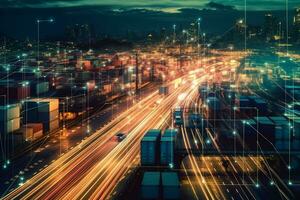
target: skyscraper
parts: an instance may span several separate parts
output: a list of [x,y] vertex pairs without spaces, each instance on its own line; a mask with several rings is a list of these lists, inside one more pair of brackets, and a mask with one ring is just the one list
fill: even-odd
[[296,42],[300,42],[300,8],[297,8],[295,13],[293,21],[294,31],[294,39]]
[[264,21],[263,32],[264,36],[267,41],[274,40],[275,37],[278,32],[278,24],[279,24],[277,20],[273,15],[269,13],[270,14],[266,14],[265,17]]

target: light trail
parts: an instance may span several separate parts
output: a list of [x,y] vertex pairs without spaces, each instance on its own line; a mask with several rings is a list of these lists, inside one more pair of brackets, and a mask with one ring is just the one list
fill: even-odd
[[[85,140],[78,146],[69,151],[39,173],[27,181],[21,186],[4,197],[4,199],[84,199],[88,197],[92,199],[106,199],[111,193],[115,186],[132,166],[140,151],[140,141],[146,131],[152,128],[162,128],[170,117],[170,110],[177,101],[178,96],[187,91],[191,90],[188,83],[186,83],[177,88],[168,96],[160,102],[156,109],[152,109],[151,105],[155,105],[157,101],[161,99],[157,91],[151,94],[120,115],[104,127]],[[117,132],[124,132],[129,133],[126,139],[119,143],[111,141]],[[172,81],[170,85],[175,84]]]

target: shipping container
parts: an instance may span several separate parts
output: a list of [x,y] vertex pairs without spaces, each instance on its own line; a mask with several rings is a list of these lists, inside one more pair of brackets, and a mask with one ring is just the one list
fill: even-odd
[[163,172],[161,173],[162,181],[162,187],[163,199],[168,200],[179,200],[181,195],[180,194],[180,184],[178,176],[179,175],[175,172]]
[[293,138],[298,139],[300,139],[300,117],[294,114],[285,114],[285,115],[288,119],[290,124],[290,128],[294,130],[292,130],[293,134]]
[[34,127],[29,126],[25,126],[21,128],[22,134],[23,132],[23,137],[25,141],[33,141],[37,139],[42,137],[43,135],[43,130],[41,129],[38,130],[33,128]]
[[49,91],[49,82],[47,81],[35,81],[30,84],[31,92],[32,95],[40,95],[45,93]]
[[25,124],[24,127],[32,128],[33,130],[33,132],[37,132],[43,130],[43,124],[41,123],[27,123],[29,124]]
[[0,106],[0,121],[6,121],[11,120],[15,118],[19,118],[20,116],[20,105],[18,104],[12,104],[10,105]]
[[246,120],[242,120],[237,122],[236,126],[237,126],[239,130],[238,132],[240,136],[243,140],[244,139],[246,145],[249,146],[250,149],[256,148],[256,142],[258,134],[258,126],[256,122],[252,119],[248,119]]
[[236,92],[234,90],[226,89],[224,92],[224,98],[227,103],[233,104],[235,102],[236,96]]
[[281,116],[271,116],[270,119],[274,122],[275,126],[275,140],[289,140],[291,136],[292,138],[292,133],[293,129],[289,128],[291,127],[289,122],[285,117]]
[[141,142],[141,165],[145,166],[148,165],[156,165],[157,163],[157,158],[158,156],[157,151],[159,150],[158,147],[158,137],[154,137],[148,136],[146,137],[144,137]]
[[206,100],[206,101],[208,108],[208,109],[217,111],[220,110],[221,110],[221,104],[219,99],[215,97],[208,97]]
[[16,85],[10,86],[0,87],[0,95],[2,96],[6,96],[9,100],[13,100],[18,101],[22,100],[30,96],[30,87],[26,85],[21,85],[20,84]]
[[40,112],[39,111],[38,116],[40,120],[38,121],[42,122],[46,122],[55,120],[59,118],[59,110],[57,109],[58,110],[54,110],[50,112]]
[[298,139],[296,139],[292,141],[291,144],[291,149],[295,151],[299,151],[300,149],[300,140]]
[[266,101],[262,98],[257,96],[249,96],[248,98],[250,102],[250,107],[254,107],[256,108],[259,115],[266,115],[266,114],[268,111],[268,105]]
[[205,101],[208,95],[209,91],[208,89],[201,88],[199,91],[201,99],[203,100],[201,101]]
[[141,198],[144,199],[154,200],[159,199],[160,195],[160,184],[161,180],[160,172],[145,172],[143,176],[143,178],[141,186]]
[[176,141],[178,134],[178,130],[176,129],[167,129],[163,132],[165,133],[161,136],[164,137],[171,137],[175,138]]
[[156,129],[157,130],[153,129],[148,131],[141,141],[141,157],[140,155],[141,161],[141,165],[145,166],[148,165],[154,165],[158,164],[159,158],[159,140],[161,135],[161,131]]
[[160,161],[161,165],[164,165],[172,167],[174,165],[174,161],[175,143],[175,138],[173,137],[161,137],[160,146]]
[[238,107],[241,108],[248,108],[253,107],[249,99],[247,98],[241,98],[241,96],[238,102]]
[[203,126],[203,120],[204,120],[200,114],[192,113],[193,114],[189,114],[188,119],[188,128],[202,128]]
[[289,141],[277,140],[279,141],[275,141],[275,147],[277,151],[288,151],[290,149],[290,145]]
[[25,141],[32,141],[33,139],[33,132],[34,134],[33,128],[29,127],[25,127],[25,126],[21,128],[21,130],[23,137]]
[[51,132],[57,130],[59,127],[59,119],[55,119],[55,120],[48,122],[43,123],[43,128],[44,132]]
[[274,144],[275,140],[275,124],[267,117],[255,117],[256,122],[258,123],[259,137],[260,146],[263,148],[271,148],[272,145],[270,143]]
[[76,75],[76,79],[80,81],[84,81],[91,80],[95,78],[95,74],[94,72],[90,72],[86,71],[87,72],[77,72]]
[[3,134],[5,134],[13,132],[19,129],[20,127],[20,118],[14,118],[14,119],[6,121],[0,121],[0,132]]
[[24,101],[25,109],[29,111],[34,110],[37,112],[51,112],[51,111],[59,109],[59,100],[57,99],[47,99],[38,98],[34,99],[31,99]]
[[167,86],[160,86],[159,89],[159,94],[162,95],[168,95],[169,93],[169,87]]
[[149,136],[156,137],[161,135],[161,130],[159,129],[152,129],[148,130],[145,136]]

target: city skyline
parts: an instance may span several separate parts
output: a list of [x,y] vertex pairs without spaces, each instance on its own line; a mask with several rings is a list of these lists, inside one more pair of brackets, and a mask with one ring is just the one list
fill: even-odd
[[214,1],[206,0],[184,0],[186,1],[170,0],[151,1],[143,0],[130,0],[126,1],[120,0],[104,0],[100,1],[96,0],[50,0],[46,1],[40,0],[0,0],[0,7],[5,8],[33,8],[66,7],[89,6],[106,6],[107,8],[112,10],[141,9],[157,10],[165,12],[179,12],[179,10],[184,8],[203,9],[231,10],[233,9],[242,10],[285,10],[286,8],[290,9],[294,9],[299,5],[297,0],[282,1],[280,0],[247,0],[243,1],[237,0],[212,0]]

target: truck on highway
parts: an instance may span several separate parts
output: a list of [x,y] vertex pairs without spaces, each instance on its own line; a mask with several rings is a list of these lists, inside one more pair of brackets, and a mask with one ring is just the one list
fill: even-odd
[[173,110],[173,114],[174,124],[177,126],[183,125],[183,112],[182,108],[178,107],[177,107]]

